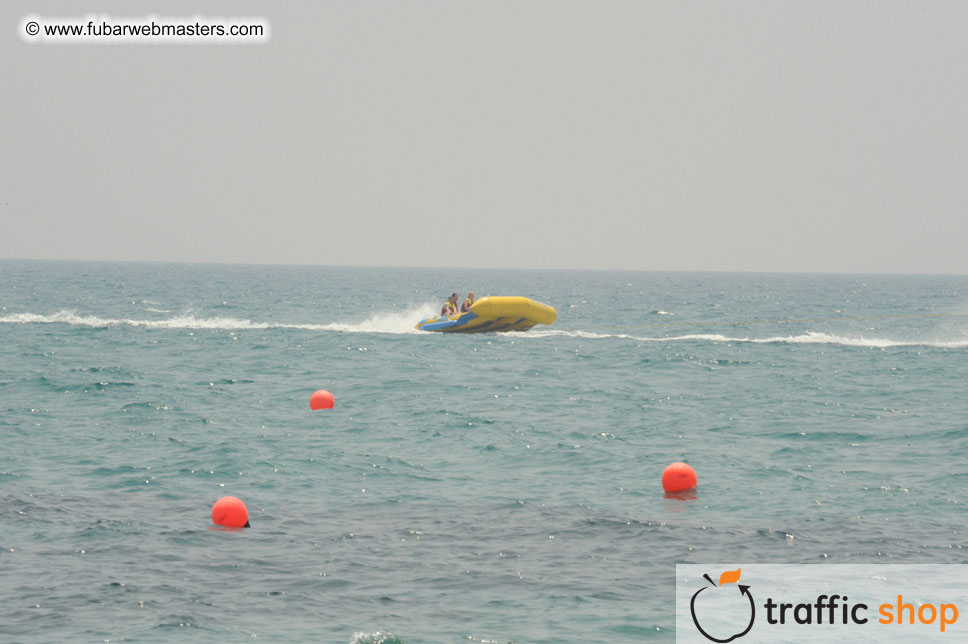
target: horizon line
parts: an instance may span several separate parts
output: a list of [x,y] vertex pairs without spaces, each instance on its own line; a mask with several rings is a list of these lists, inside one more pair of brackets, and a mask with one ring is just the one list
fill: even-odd
[[467,266],[451,265],[443,266],[372,264],[347,264],[259,262],[204,260],[114,259],[46,258],[8,257],[0,257],[0,262],[35,262],[113,264],[145,264],[265,267],[338,268],[425,270],[467,270],[575,272],[652,273],[687,273],[706,274],[715,273],[732,274],[795,275],[860,275],[883,276],[968,276],[968,273],[944,272],[855,271],[813,270],[713,269],[708,268],[692,269],[552,267],[543,268],[506,266],[502,267],[490,266]]

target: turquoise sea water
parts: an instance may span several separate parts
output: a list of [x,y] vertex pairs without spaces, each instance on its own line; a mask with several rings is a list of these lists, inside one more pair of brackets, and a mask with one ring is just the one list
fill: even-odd
[[[731,561],[766,563],[965,563],[968,474],[968,277],[440,270],[1,261],[0,280],[0,642],[60,641],[205,642],[626,642],[674,640],[674,564]],[[457,336],[416,332],[411,327],[454,291],[531,297],[558,308],[558,322],[523,334]],[[250,508],[250,530],[211,530],[210,506],[223,495],[240,496]],[[701,483],[694,495],[664,496],[659,482],[664,466],[680,459],[695,466]],[[310,411],[308,396],[322,387],[336,395],[334,410]]]

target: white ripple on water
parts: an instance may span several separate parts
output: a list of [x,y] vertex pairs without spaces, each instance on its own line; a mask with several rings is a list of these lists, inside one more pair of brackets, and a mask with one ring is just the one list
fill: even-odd
[[[403,311],[383,312],[375,314],[361,322],[336,322],[325,324],[270,322],[256,322],[246,319],[227,317],[199,318],[192,315],[183,315],[155,320],[106,318],[93,315],[79,315],[72,311],[64,310],[48,315],[22,313],[0,316],[0,323],[19,324],[52,324],[57,323],[98,328],[121,326],[152,328],[207,330],[246,330],[289,329],[354,333],[420,334],[414,327],[416,321],[434,315],[436,306],[430,303],[411,307]],[[933,340],[900,340],[885,338],[852,337],[819,332],[808,332],[797,335],[762,337],[733,337],[720,334],[690,334],[671,336],[646,337],[620,333],[600,333],[578,330],[545,329],[541,328],[512,334],[516,336],[537,338],[552,337],[569,337],[592,340],[603,339],[623,339],[639,342],[672,342],[695,341],[722,343],[781,344],[822,344],[869,348],[926,347],[955,349],[968,347],[968,339]]]
[[93,315],[79,315],[73,311],[63,310],[53,314],[17,313],[0,317],[0,323],[17,324],[64,324],[97,328],[124,326],[148,328],[208,330],[246,330],[291,329],[314,331],[333,331],[353,333],[377,333],[400,334],[418,333],[414,326],[418,320],[434,315],[435,305],[423,304],[400,311],[376,313],[362,322],[336,322],[325,324],[270,322],[258,322],[247,319],[224,317],[200,318],[193,315],[181,315],[163,319],[144,319],[110,318]]
[[928,341],[908,341],[879,338],[853,337],[836,335],[820,332],[808,332],[797,335],[758,338],[754,337],[732,337],[719,334],[690,334],[674,336],[648,337],[635,336],[630,334],[604,334],[582,331],[573,331],[546,329],[529,332],[529,337],[571,337],[583,339],[624,339],[640,342],[670,342],[699,341],[721,343],[784,344],[821,344],[873,348],[912,347],[957,348],[968,348],[968,339]]

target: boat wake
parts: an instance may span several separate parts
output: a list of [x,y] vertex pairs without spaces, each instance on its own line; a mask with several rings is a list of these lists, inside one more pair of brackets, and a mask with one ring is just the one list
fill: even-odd
[[325,324],[262,322],[230,317],[198,317],[189,314],[160,319],[109,318],[92,315],[80,315],[73,311],[64,310],[51,314],[18,313],[0,316],[0,323],[11,324],[64,324],[83,327],[105,328],[122,326],[161,329],[222,330],[232,331],[243,330],[293,329],[311,331],[331,331],[353,333],[417,334],[414,324],[419,320],[433,315],[436,307],[429,303],[412,307],[402,311],[378,313],[361,322],[337,322]]
[[574,331],[551,329],[541,329],[525,334],[530,337],[570,337],[593,340],[602,339],[623,339],[643,343],[649,342],[662,343],[687,342],[701,342],[735,344],[792,344],[833,345],[872,348],[917,347],[950,348],[968,348],[968,339],[929,341],[913,341],[878,338],[840,336],[821,332],[808,332],[798,335],[763,337],[732,337],[719,334],[691,334],[672,336],[644,337],[627,334],[605,334],[582,331]]
[[[82,315],[68,309],[51,314],[19,313],[0,316],[0,324],[59,324],[95,328],[106,328],[122,326],[155,329],[176,329],[236,331],[282,329],[347,333],[426,334],[414,328],[415,322],[436,314],[436,305],[427,303],[399,311],[377,313],[360,322],[336,322],[321,324],[254,321],[231,317],[198,317],[188,314],[156,319],[109,318],[93,315]],[[904,340],[859,336],[855,337],[819,332],[808,332],[796,335],[760,337],[737,337],[718,334],[691,334],[668,336],[642,336],[620,333],[602,333],[587,331],[537,328],[527,332],[513,332],[508,335],[523,338],[575,338],[585,340],[624,340],[640,343],[677,343],[688,342],[738,344],[830,345],[869,348],[920,347],[953,349],[968,348],[968,338],[929,340]]]

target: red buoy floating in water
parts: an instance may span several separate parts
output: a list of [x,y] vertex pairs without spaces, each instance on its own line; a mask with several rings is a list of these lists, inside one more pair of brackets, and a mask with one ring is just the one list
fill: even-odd
[[249,527],[247,507],[238,497],[227,496],[219,499],[214,505],[212,511],[212,519],[215,524],[230,528],[245,528]]
[[311,395],[310,402],[310,406],[312,410],[325,409],[330,409],[334,407],[334,397],[328,390],[318,390]]
[[679,492],[691,489],[696,487],[698,483],[697,475],[694,469],[686,463],[677,462],[669,465],[664,471],[662,475],[662,483],[663,489],[667,492]]

